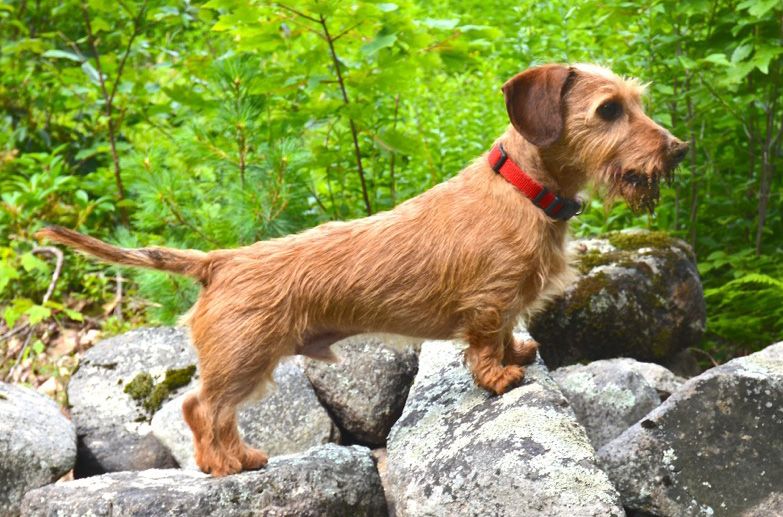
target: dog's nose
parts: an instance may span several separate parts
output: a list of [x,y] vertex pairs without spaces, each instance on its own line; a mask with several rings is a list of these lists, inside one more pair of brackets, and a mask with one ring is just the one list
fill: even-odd
[[689,143],[680,140],[674,137],[669,144],[669,155],[671,160],[674,165],[679,164],[685,157],[689,149]]

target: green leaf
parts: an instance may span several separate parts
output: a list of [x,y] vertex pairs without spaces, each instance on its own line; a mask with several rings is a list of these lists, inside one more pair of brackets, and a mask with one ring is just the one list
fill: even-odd
[[112,27],[108,21],[101,17],[97,17],[92,20],[92,29],[95,34],[102,31],[107,32],[111,31]]
[[32,301],[26,298],[15,298],[13,304],[6,307],[3,314],[6,323],[9,328],[13,328],[16,322],[25,312],[29,308],[33,305]]
[[779,46],[773,46],[765,45],[757,49],[751,61],[751,63],[763,73],[768,74],[769,63],[775,58],[783,52],[783,48]]
[[44,261],[38,258],[31,253],[26,253],[20,256],[20,260],[23,268],[28,272],[35,270],[41,271],[45,272],[49,270],[48,264]]
[[28,317],[31,325],[34,325],[50,317],[52,313],[51,309],[47,307],[39,305],[33,305],[26,310],[25,313]]
[[18,279],[20,276],[19,272],[13,267],[9,264],[3,261],[0,264],[0,293],[2,293],[11,280]]
[[750,43],[746,43],[737,47],[732,54],[731,59],[731,63],[736,63],[745,59],[749,56],[753,48],[753,47]]
[[371,42],[361,47],[361,52],[368,56],[373,54],[377,52],[381,49],[393,46],[397,39],[397,34],[388,34],[386,35],[379,35]]
[[436,29],[447,30],[451,30],[455,28],[459,23],[459,19],[436,19],[428,18],[421,21],[425,26]]
[[60,58],[67,59],[72,61],[81,63],[83,61],[81,57],[76,54],[72,52],[54,49],[52,50],[48,50],[42,54],[43,57]]
[[80,322],[84,320],[84,318],[83,314],[78,311],[66,308],[64,308],[63,311],[69,319]]
[[702,59],[702,61],[708,62],[720,65],[727,66],[731,63],[726,59],[726,55],[722,53],[713,53]]
[[686,69],[692,69],[697,67],[698,66],[697,62],[689,57],[684,55],[679,55],[678,59],[681,65]]
[[388,129],[380,132],[373,137],[377,144],[382,148],[391,152],[397,152],[406,155],[417,155],[420,151],[420,143],[417,138],[410,137],[398,130],[392,129]]
[[735,84],[740,82],[752,71],[755,66],[753,62],[749,61],[743,61],[730,66],[727,72],[727,78],[729,82]]
[[93,83],[93,84],[98,85],[100,84],[100,77],[97,71],[89,62],[86,61],[82,63],[81,67],[83,71]]
[[37,339],[32,345],[32,349],[35,354],[37,355],[41,354],[45,350],[45,346],[43,342],[39,339]]
[[89,198],[88,193],[81,189],[78,189],[75,193],[74,195],[77,200],[81,202],[81,204],[86,204],[89,202]]
[[671,127],[672,125],[672,121],[671,114],[669,113],[661,113],[655,117],[656,121],[665,127]]
[[737,5],[738,9],[748,9],[748,13],[757,18],[763,18],[772,9],[776,7],[781,7],[780,0],[746,0]]

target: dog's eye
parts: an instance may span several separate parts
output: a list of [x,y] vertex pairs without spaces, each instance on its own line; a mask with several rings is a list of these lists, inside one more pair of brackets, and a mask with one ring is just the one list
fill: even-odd
[[623,111],[620,103],[616,101],[608,101],[601,104],[597,110],[598,115],[603,119],[607,121],[613,121],[620,117]]

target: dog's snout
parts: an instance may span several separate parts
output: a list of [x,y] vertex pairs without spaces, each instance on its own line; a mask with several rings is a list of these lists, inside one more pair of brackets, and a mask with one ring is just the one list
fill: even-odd
[[669,147],[669,151],[670,159],[675,165],[680,163],[686,156],[689,149],[689,143],[675,138],[670,141]]

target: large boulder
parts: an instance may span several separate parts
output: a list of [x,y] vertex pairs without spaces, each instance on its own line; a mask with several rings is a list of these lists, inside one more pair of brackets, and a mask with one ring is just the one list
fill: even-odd
[[639,373],[627,365],[626,360],[601,360],[585,365],[574,365],[560,368],[551,373],[553,377],[570,403],[579,421],[585,428],[593,446],[597,449],[620,434],[661,403],[657,390]]
[[[280,363],[273,375],[275,383],[269,394],[260,400],[247,403],[238,410],[238,420],[240,431],[246,442],[272,455],[286,454],[304,451],[318,445],[338,441],[340,437],[338,430],[317,398],[300,365],[291,361]],[[183,395],[165,404],[152,419],[153,434],[168,448],[181,467],[196,469],[191,432],[184,420],[182,410]]]
[[675,374],[667,368],[655,363],[643,362],[628,358],[617,358],[608,360],[620,368],[626,368],[635,372],[641,375],[649,385],[655,389],[661,401],[666,400],[670,395],[678,390],[686,381],[686,379]]
[[196,358],[185,330],[176,328],[147,328],[133,331],[105,340],[86,352],[67,387],[72,417],[78,437],[78,453],[75,475],[81,477],[116,471],[175,467],[176,463],[168,451],[151,433],[150,421],[163,402],[193,388],[196,382]]
[[76,435],[72,423],[63,415],[55,402],[30,389],[0,382],[0,515],[17,515],[22,497],[27,491],[53,482],[73,468],[76,457]]
[[616,357],[628,357],[665,364],[682,350],[699,342],[705,327],[705,306],[702,289],[693,254],[688,245],[661,232],[636,232],[611,233],[604,238],[574,241],[569,251],[577,258],[580,275],[574,283],[545,310],[535,315],[528,324],[528,330],[542,346],[540,352],[547,365],[552,368],[579,362]]
[[345,447],[330,444],[313,449],[301,455],[272,458],[265,469],[219,478],[211,477],[196,471],[174,469],[113,473],[49,486],[29,492],[22,505],[22,516],[47,515],[53,517],[79,515],[123,517],[134,516],[181,516],[198,517],[256,515],[304,517],[386,516],[386,507],[379,478],[368,449],[359,446]]
[[426,342],[422,347],[418,372],[401,418],[392,429],[388,441],[387,473],[390,496],[398,516],[458,515],[531,516],[624,516],[617,492],[606,476],[596,465],[594,451],[568,403],[540,360],[529,367],[523,384],[501,396],[494,396],[475,385],[471,376],[463,364],[460,353],[451,342]]
[[627,507],[661,516],[706,515],[725,516],[752,515],[783,515],[783,385],[783,342],[752,355],[731,361],[690,380],[657,408],[599,451],[604,468],[621,493]]
[[305,360],[305,371],[322,403],[326,406],[339,425],[350,435],[351,439],[369,445],[383,445],[392,426],[401,414],[411,384],[416,373],[418,361],[416,351],[412,348],[397,349],[386,345],[382,339],[376,336],[361,336],[337,344],[334,348],[340,360],[337,364],[313,360]]

